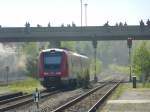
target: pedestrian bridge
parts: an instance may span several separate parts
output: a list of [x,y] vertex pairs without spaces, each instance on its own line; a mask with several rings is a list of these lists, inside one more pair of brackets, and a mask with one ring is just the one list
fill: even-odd
[[133,38],[135,40],[150,40],[150,27],[148,26],[142,26],[144,27],[138,26],[132,26],[128,25],[130,26],[97,26],[79,27],[75,27],[77,26],[71,27],[0,27],[0,42],[24,42],[43,41],[91,41],[110,40],[128,40],[126,39],[130,37]]

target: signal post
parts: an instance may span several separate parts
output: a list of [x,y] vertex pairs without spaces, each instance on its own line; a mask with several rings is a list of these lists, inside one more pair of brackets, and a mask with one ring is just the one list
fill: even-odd
[[132,38],[128,38],[127,40],[127,44],[129,49],[129,80],[131,83],[131,69],[132,71],[131,64],[131,54],[132,42]]
[[98,78],[97,79],[96,68],[96,59],[97,51],[96,53],[97,49],[97,41],[95,40],[93,41],[92,42],[94,49],[95,62],[95,68],[94,81],[97,82]]
[[35,93],[33,93],[33,97],[35,104],[36,102],[37,110],[39,110],[39,106],[40,94],[39,89],[38,91],[37,87]]

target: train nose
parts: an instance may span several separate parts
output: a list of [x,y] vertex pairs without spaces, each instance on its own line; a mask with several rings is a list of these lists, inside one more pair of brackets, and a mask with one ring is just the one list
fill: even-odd
[[61,75],[61,72],[56,72],[56,75]]
[[48,72],[44,72],[44,75],[48,75],[49,73]]
[[51,75],[61,75],[61,72],[53,72],[47,73],[49,72],[44,72],[45,77],[46,76]]

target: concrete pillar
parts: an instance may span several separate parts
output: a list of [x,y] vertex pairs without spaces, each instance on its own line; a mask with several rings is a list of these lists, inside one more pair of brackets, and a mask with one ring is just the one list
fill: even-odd
[[50,41],[50,48],[60,48],[61,46],[61,41]]

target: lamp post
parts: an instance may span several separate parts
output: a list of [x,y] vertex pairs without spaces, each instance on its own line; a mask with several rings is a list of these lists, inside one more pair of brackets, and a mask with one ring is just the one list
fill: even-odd
[[82,26],[82,0],[80,0],[81,4],[81,28]]
[[85,8],[85,26],[87,26],[87,5],[89,4],[86,3],[84,4]]

